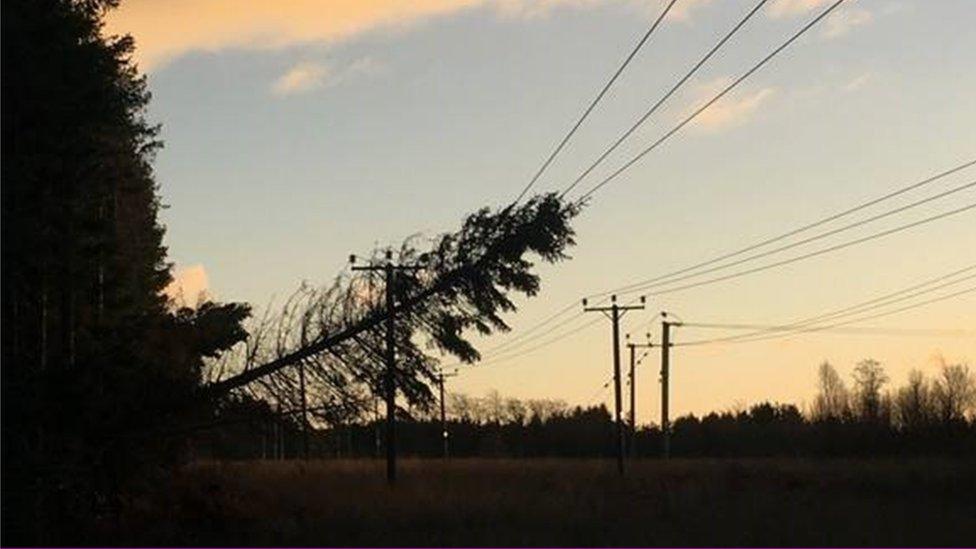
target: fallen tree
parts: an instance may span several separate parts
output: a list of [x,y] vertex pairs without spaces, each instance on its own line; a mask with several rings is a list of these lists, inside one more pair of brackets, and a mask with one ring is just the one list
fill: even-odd
[[[567,249],[575,243],[570,222],[580,211],[580,205],[562,202],[554,193],[494,211],[485,208],[467,217],[458,231],[442,235],[424,244],[415,237],[406,240],[398,249],[375,249],[368,260],[377,265],[392,257],[399,263],[422,267],[396,276],[394,315],[396,319],[395,349],[398,357],[396,385],[410,405],[425,406],[431,402],[430,384],[435,380],[438,358],[430,352],[452,355],[467,364],[480,360],[480,354],[468,338],[472,332],[484,335],[510,330],[501,315],[517,310],[511,294],[535,295],[541,287],[531,255],[551,264],[568,258]],[[387,317],[381,284],[373,280],[372,273],[346,272],[340,274],[328,287],[314,288],[304,284],[275,314],[268,314],[253,326],[248,340],[234,353],[225,357],[212,368],[211,381],[202,387],[199,395],[210,402],[238,389],[281,404],[285,408],[297,407],[301,386],[306,383],[325,419],[329,414],[327,402],[335,402],[335,410],[361,408],[369,403],[368,395],[382,394],[383,324]]]

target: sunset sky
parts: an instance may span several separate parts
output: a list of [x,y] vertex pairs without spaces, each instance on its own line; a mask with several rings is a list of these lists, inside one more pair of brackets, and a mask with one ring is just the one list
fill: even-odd
[[[184,294],[251,302],[258,308],[293,291],[302,280],[324,283],[345,267],[348,256],[419,233],[430,235],[456,228],[467,212],[512,201],[664,6],[664,0],[502,0],[338,1],[128,0],[109,17],[106,33],[132,33],[153,97],[149,116],[161,125],[165,146],[157,160],[169,251],[184,284]],[[848,0],[845,5],[684,130],[595,195],[576,224],[578,245],[570,262],[542,267],[543,291],[510,317],[514,331],[482,343],[489,349],[585,296],[685,267],[789,230],[976,158],[976,4],[971,0]],[[855,304],[976,263],[976,209],[848,249],[730,281],[660,296],[648,293],[648,311],[627,315],[624,331],[644,332],[653,314],[666,309],[687,322],[780,324]],[[806,404],[813,396],[816,366],[829,359],[847,379],[856,361],[870,356],[882,362],[897,386],[913,367],[935,374],[939,360],[976,362],[976,336],[810,334],[754,343],[675,348],[672,360],[672,414],[700,413],[768,399]],[[672,12],[536,187],[538,191],[563,189],[755,4],[756,0],[678,0]],[[604,320],[558,342],[516,359],[463,368],[449,389],[480,395],[493,388],[508,396],[560,398],[577,405],[605,400],[601,387],[610,375],[610,325]],[[585,190],[664,133],[726,83],[741,74],[829,4],[826,0],[773,0],[691,81],[580,187]],[[874,328],[976,330],[976,292],[865,324]],[[897,226],[976,202],[976,190],[972,189],[784,254],[784,258]],[[658,422],[657,352],[638,371],[638,420]],[[974,167],[848,219],[859,219],[976,180]],[[679,342],[733,332],[678,327],[673,338]],[[557,335],[596,318],[585,314],[552,334]]]

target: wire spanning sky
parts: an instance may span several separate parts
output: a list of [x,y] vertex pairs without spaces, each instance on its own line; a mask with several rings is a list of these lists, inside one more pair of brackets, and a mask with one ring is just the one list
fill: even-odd
[[[641,2],[586,0],[267,2],[129,0],[110,17],[106,32],[131,32],[154,96],[149,116],[162,124],[166,146],[157,160],[169,249],[189,294],[203,287],[219,299],[263,303],[291,292],[303,280],[325,282],[345,266],[347,256],[421,232],[432,234],[455,227],[465,214],[484,205],[501,205],[515,198],[667,4],[662,0]],[[976,37],[970,31],[976,8],[970,0],[850,0],[674,137],[597,193],[577,225],[579,244],[568,263],[543,267],[543,292],[511,317],[513,337],[583,296],[654,277],[790,230],[976,158]],[[644,332],[653,313],[669,310],[690,322],[778,325],[855,304],[976,262],[976,213],[970,211],[858,246],[726,282],[649,298],[647,313],[628,313],[624,328]],[[958,336],[900,337],[869,333],[813,333],[741,344],[676,348],[672,363],[672,411],[700,413],[765,399],[803,403],[811,399],[817,363],[828,359],[846,374],[861,357],[880,359],[898,384],[913,366],[934,373],[940,356],[950,361],[976,361],[976,340]],[[754,6],[755,0],[677,0],[670,13],[533,187],[535,191],[563,190]],[[579,187],[588,189],[655,140],[832,3],[824,0],[772,0]],[[451,388],[480,395],[492,387],[510,396],[559,398],[584,405],[610,374],[609,324],[597,322],[570,337],[510,361],[464,369]],[[970,293],[871,322],[877,328],[976,329],[976,299]],[[970,188],[823,241],[825,246],[903,225],[976,202],[976,191]],[[657,421],[657,360],[653,355],[638,370],[638,418]],[[893,209],[976,180],[972,167],[884,206]],[[721,331],[676,329],[675,341],[719,337]],[[483,342],[486,349],[505,343],[507,335]],[[846,221],[856,221],[886,210],[880,207]]]

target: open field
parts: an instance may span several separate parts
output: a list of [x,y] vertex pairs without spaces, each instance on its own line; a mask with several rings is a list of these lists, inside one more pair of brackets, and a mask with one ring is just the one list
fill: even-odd
[[327,545],[960,545],[976,544],[976,462],[957,460],[706,460],[642,461],[630,464],[626,478],[619,478],[611,461],[535,460],[402,460],[398,485],[393,490],[385,485],[382,461],[349,461],[197,463],[128,503],[123,523],[102,532],[100,541],[116,544]]

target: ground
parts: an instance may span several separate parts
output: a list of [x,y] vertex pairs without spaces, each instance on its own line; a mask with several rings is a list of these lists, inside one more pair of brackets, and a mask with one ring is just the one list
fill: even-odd
[[383,461],[278,461],[192,464],[173,475],[154,482],[127,502],[123,523],[104,527],[101,542],[115,544],[193,545],[458,546],[580,545],[585,546],[708,545],[712,546],[867,545],[883,546],[938,545],[972,546],[976,541],[976,461],[924,459],[887,460],[649,460],[629,463],[624,477],[618,475],[614,462],[597,460],[401,460],[397,485],[386,486]]

